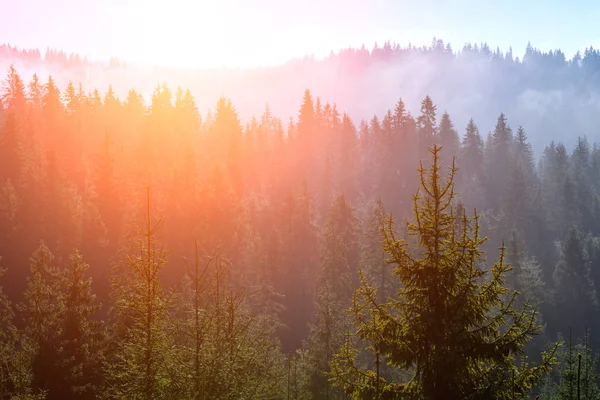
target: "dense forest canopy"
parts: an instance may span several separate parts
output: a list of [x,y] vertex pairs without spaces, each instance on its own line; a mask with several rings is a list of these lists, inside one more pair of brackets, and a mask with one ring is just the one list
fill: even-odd
[[0,48],[0,67],[4,70],[11,64],[16,65],[24,78],[30,79],[34,71],[43,81],[51,74],[62,90],[70,80],[83,83],[86,90],[98,89],[105,92],[111,84],[116,94],[123,99],[131,88],[135,88],[148,101],[157,82],[168,82],[171,86],[189,88],[202,111],[212,107],[216,98],[224,96],[232,100],[244,121],[262,113],[265,104],[269,104],[274,114],[282,117],[295,114],[298,100],[306,87],[346,112],[355,120],[366,119],[389,107],[401,96],[410,110],[416,110],[424,95],[429,95],[452,116],[456,125],[465,126],[471,117],[478,121],[483,135],[494,128],[494,122],[500,109],[513,120],[526,127],[535,153],[539,155],[549,141],[562,141],[569,148],[575,145],[576,137],[585,135],[592,140],[596,140],[600,104],[598,74],[600,70],[600,53],[593,46],[569,58],[559,50],[543,52],[528,44],[524,55],[514,55],[511,49],[499,49],[484,43],[456,47],[434,38],[430,46],[420,47],[412,46],[404,47],[388,41],[370,48],[347,48],[322,59],[303,57],[275,67],[244,69],[222,69],[200,70],[129,66],[115,59],[103,63],[88,61],[82,56],[49,49],[43,55],[37,50],[20,50],[6,45]]
[[[484,46],[467,46],[457,54],[439,40],[430,48],[401,48],[389,44],[371,51],[349,49],[322,61],[299,60],[270,71],[231,71],[231,88],[262,74],[270,77],[273,89],[252,96],[252,86],[244,88],[248,100],[270,95],[269,105],[250,118],[241,118],[232,98],[215,96],[211,106],[203,109],[189,88],[154,81],[153,91],[146,98],[136,88],[103,90],[83,84],[82,71],[92,71],[87,79],[111,79],[128,70],[122,65],[98,68],[80,57],[54,53],[42,63],[39,52],[23,52],[4,46],[0,52],[22,60],[6,69],[0,101],[0,398],[217,399],[470,398],[599,399],[596,353],[600,348],[599,300],[600,270],[600,146],[594,142],[596,50],[567,61],[561,52],[542,53],[530,47],[522,61]],[[436,68],[425,86],[395,86],[394,74],[379,76],[386,87],[376,85],[372,74],[387,65],[390,71],[426,71],[419,59]],[[526,93],[535,105],[555,89],[569,106],[538,114],[511,101]],[[19,67],[34,71],[40,64],[48,74],[25,78]],[[286,114],[286,98],[297,94],[289,85],[305,85]],[[340,86],[324,77],[333,72],[351,85]],[[63,86],[48,72],[59,67]],[[536,155],[530,139],[533,130],[540,149]],[[419,81],[406,74],[406,85]],[[314,76],[309,71],[330,71]]]

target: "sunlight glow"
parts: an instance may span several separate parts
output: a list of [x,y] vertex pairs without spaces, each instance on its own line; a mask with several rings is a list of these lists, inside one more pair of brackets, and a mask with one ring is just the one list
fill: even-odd
[[244,13],[232,9],[232,5],[226,1],[202,0],[173,0],[168,2],[161,0],[151,0],[142,4],[136,0],[127,0],[113,11],[114,23],[126,27],[128,47],[134,49],[126,58],[138,64],[183,67],[242,67],[273,64],[285,61],[291,55],[284,53],[286,43],[275,35],[271,26],[256,23],[249,27],[248,19],[258,12],[251,9]]

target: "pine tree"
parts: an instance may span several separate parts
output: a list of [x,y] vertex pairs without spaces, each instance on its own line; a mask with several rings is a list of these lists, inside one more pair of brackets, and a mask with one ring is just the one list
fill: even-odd
[[40,111],[42,106],[43,90],[43,85],[40,83],[38,75],[34,73],[31,81],[28,86],[28,101],[31,108],[35,111]]
[[442,165],[449,165],[455,157],[459,158],[459,139],[458,134],[456,131],[448,113],[444,111],[437,131],[436,142],[442,147],[441,158]]
[[591,276],[589,256],[586,251],[582,235],[577,228],[572,227],[564,241],[559,246],[560,259],[555,265],[553,274],[554,286],[556,291],[554,301],[556,308],[553,316],[560,324],[561,329],[572,328],[576,333],[581,332],[586,323],[588,316],[596,312],[598,305],[595,286]]
[[571,204],[571,207],[575,206],[578,210],[581,217],[581,222],[583,227],[586,231],[592,229],[594,220],[593,205],[593,185],[590,185],[591,179],[591,168],[589,144],[586,137],[579,137],[571,158],[572,176],[575,195],[575,205]]
[[282,334],[283,348],[288,351],[298,349],[303,338],[307,337],[307,331],[306,322],[310,317],[315,296],[315,289],[318,261],[318,241],[313,213],[312,198],[306,186],[302,185],[298,193],[287,197],[286,206],[280,215],[282,222],[282,262],[287,268],[279,272],[277,291],[285,294],[283,301],[284,309],[281,316],[286,329]]
[[31,275],[28,279],[28,284],[25,293],[25,302],[18,305],[19,312],[24,321],[27,345],[32,351],[32,364],[33,380],[32,384],[35,390],[44,391],[52,391],[55,382],[59,379],[55,365],[60,347],[59,340],[62,333],[61,319],[64,314],[64,301],[61,297],[61,272],[55,265],[54,256],[42,241],[30,258],[30,267]]
[[11,240],[15,235],[20,220],[19,210],[20,212],[20,199],[18,194],[11,181],[7,179],[0,186],[0,250],[9,251],[8,247],[12,244]]
[[547,204],[548,214],[554,216],[547,221],[549,226],[557,237],[564,237],[568,232],[571,225],[579,220],[576,208],[571,206],[572,197],[574,191],[569,180],[570,162],[566,147],[561,143],[552,143],[545,148],[541,163],[540,173],[541,177],[542,196],[545,203]]
[[117,319],[110,340],[114,340],[116,348],[108,357],[104,365],[105,383],[101,397],[108,399],[172,399],[173,392],[172,379],[170,375],[172,339],[168,329],[168,313],[171,307],[170,296],[165,293],[160,281],[160,273],[165,267],[167,254],[162,245],[158,243],[156,235],[161,223],[153,220],[150,213],[150,191],[149,187],[145,228],[138,228],[137,248],[125,256],[122,276],[115,279],[116,302],[114,311]]
[[422,159],[427,157],[427,150],[433,143],[434,137],[436,134],[436,116],[437,106],[434,105],[430,96],[426,96],[421,103],[421,113],[417,120],[417,127],[420,141],[419,144],[419,153]]
[[483,186],[484,180],[484,148],[482,139],[477,126],[471,118],[465,131],[461,145],[459,156],[459,164],[461,171],[459,178],[459,182],[461,187],[465,204],[472,208],[479,204],[482,204],[484,200]]
[[342,126],[340,130],[339,157],[338,177],[340,190],[348,196],[352,196],[356,192],[358,163],[357,159],[358,155],[357,148],[358,144],[356,128],[349,116],[344,113],[342,120]]
[[340,195],[331,205],[327,217],[321,254],[321,261],[320,280],[332,290],[335,296],[344,302],[349,301],[358,282],[357,276],[359,251],[358,246],[358,227],[359,221],[355,214],[355,210],[347,203],[344,195]]
[[309,389],[313,399],[325,399],[330,400],[343,398],[343,391],[331,384],[329,380],[330,364],[336,351],[344,343],[344,333],[350,329],[350,324],[343,312],[345,308],[344,303],[329,284],[325,283],[320,286],[317,294],[315,314],[315,323],[311,324],[308,338],[305,344],[307,352],[307,360],[310,377]]
[[23,152],[23,136],[21,126],[17,118],[19,118],[15,112],[9,112],[4,123],[4,125],[0,131],[0,179],[4,180],[9,178],[11,182],[19,182],[21,177]]
[[64,273],[61,297],[64,304],[64,313],[61,319],[62,324],[61,333],[58,341],[60,345],[55,366],[57,373],[57,381],[53,382],[54,389],[49,394],[48,399],[65,399],[69,398],[88,399],[96,398],[96,386],[100,379],[101,364],[100,353],[103,337],[102,322],[95,319],[95,314],[99,311],[101,306],[97,303],[91,288],[91,279],[86,277],[89,266],[85,263],[81,254],[76,252],[70,256],[70,266]]
[[546,393],[542,393],[541,400],[555,400],[570,399],[595,400],[600,399],[600,390],[598,387],[598,375],[597,370],[598,356],[590,346],[589,333],[587,330],[582,337],[575,342],[570,331],[567,338],[559,337],[561,347],[557,353],[557,360],[559,365],[550,377],[546,384]]
[[[356,333],[360,339],[368,343],[378,362],[390,365],[399,370],[413,370],[415,375],[408,381],[386,381],[379,372],[356,365],[357,351],[350,337],[338,353],[332,365],[333,382],[353,397],[385,398],[398,397],[433,399],[496,398],[528,398],[532,388],[551,367],[554,354],[543,354],[540,366],[530,365],[522,354],[524,345],[541,329],[536,322],[536,313],[528,305],[518,308],[514,305],[516,293],[506,299],[505,276],[511,268],[505,263],[504,246],[499,259],[490,270],[482,269],[480,247],[486,240],[479,236],[478,216],[470,220],[465,214],[458,229],[453,209],[455,168],[451,168],[448,179],[444,182],[440,176],[439,147],[430,148],[432,155],[431,169],[420,168],[423,197],[414,196],[415,222],[408,224],[409,237],[414,237],[418,243],[418,248],[409,249],[406,241],[397,239],[392,218],[388,219],[384,233],[384,247],[395,267],[395,276],[403,286],[396,296],[381,304],[377,299],[377,290],[362,279],[362,286],[355,294],[351,312],[358,327]],[[520,365],[515,364],[517,355],[522,359]]]
[[308,355],[311,361],[311,391],[314,398],[320,398],[329,399],[340,398],[342,392],[331,387],[326,374],[329,370],[329,364],[336,349],[343,345],[344,333],[349,328],[348,319],[343,312],[350,304],[352,293],[357,284],[356,280],[358,267],[358,243],[357,230],[358,220],[354,214],[354,210],[346,203],[345,196],[341,195],[331,204],[327,217],[321,254],[321,267],[317,284],[316,315],[315,323],[311,325],[307,346]]
[[[41,400],[45,398],[44,393],[33,389],[33,377],[30,352],[31,351],[27,341],[23,340],[23,335],[17,328],[14,323],[14,312],[12,304],[0,286],[0,398],[5,399],[28,400]],[[6,269],[0,268],[0,278],[4,273]]]
[[517,281],[517,285],[516,290],[520,292],[523,298],[527,300],[534,307],[538,307],[545,303],[547,299],[544,280],[542,275],[542,271],[539,263],[535,257],[527,256],[523,256],[518,264]]
[[383,302],[389,296],[393,295],[397,289],[393,277],[393,270],[386,262],[386,255],[382,244],[383,236],[381,228],[386,216],[384,206],[382,201],[378,198],[370,220],[365,225],[365,229],[361,254],[361,262],[360,266],[364,271],[365,277],[370,285],[378,289],[378,298],[379,302]]
[[15,65],[11,65],[8,70],[6,81],[2,96],[0,98],[1,102],[6,108],[9,111],[15,112],[15,114],[20,114],[24,112],[26,105],[25,86],[21,77],[14,66]]
[[487,167],[487,184],[486,191],[488,202],[492,209],[499,211],[506,191],[508,190],[508,183],[511,175],[510,170],[512,156],[511,152],[513,139],[512,131],[507,122],[506,116],[502,112],[497,121],[491,140],[491,147],[487,149],[490,157],[486,157]]
[[280,384],[283,373],[283,358],[279,350],[279,344],[274,338],[275,325],[271,316],[249,311],[243,289],[237,290],[233,288],[231,277],[231,265],[218,249],[202,263],[197,245],[194,267],[188,268],[186,289],[183,298],[183,320],[179,328],[183,338],[181,353],[184,364],[176,366],[181,380],[179,387],[183,391],[178,393],[182,398],[201,399],[275,398],[281,389]]

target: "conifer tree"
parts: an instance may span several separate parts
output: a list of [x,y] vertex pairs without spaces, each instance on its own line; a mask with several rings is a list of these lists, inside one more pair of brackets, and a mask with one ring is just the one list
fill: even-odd
[[[22,333],[17,329],[14,323],[14,312],[12,304],[0,286],[0,398],[5,399],[28,400],[41,400],[45,398],[44,393],[36,390],[32,387],[33,381],[33,377],[31,361],[31,351],[28,342],[24,340]],[[0,278],[4,273],[6,269],[0,268]]]
[[443,149],[441,153],[441,159],[442,165],[449,165],[454,157],[459,158],[459,139],[458,134],[454,128],[454,125],[448,113],[444,112],[442,115],[438,129],[436,141]]
[[32,351],[32,359],[33,385],[34,389],[42,391],[50,391],[54,388],[54,384],[59,378],[54,363],[58,357],[59,345],[59,339],[62,332],[61,320],[64,313],[64,299],[60,297],[61,289],[61,277],[60,270],[55,266],[54,256],[42,241],[30,258],[30,267],[31,275],[28,279],[27,288],[25,292],[25,301],[17,306],[24,321],[27,345]]
[[279,285],[275,288],[286,295],[283,301],[284,309],[281,315],[282,321],[286,327],[282,336],[283,347],[287,350],[298,349],[303,338],[307,336],[306,322],[310,317],[315,298],[315,289],[318,261],[318,240],[314,223],[312,197],[306,186],[302,185],[298,194],[288,196],[286,206],[281,215],[282,221],[282,262],[287,266],[287,270],[281,270],[278,279]]
[[150,191],[148,187],[148,197],[145,227],[137,229],[138,238],[135,249],[125,256],[122,275],[114,280],[116,301],[114,308],[116,319],[111,338],[116,349],[109,355],[104,364],[105,382],[101,397],[108,399],[171,399],[174,393],[173,378],[169,373],[172,360],[172,338],[168,329],[168,313],[171,307],[171,299],[161,286],[160,273],[165,266],[167,254],[162,245],[158,243],[156,235],[162,222],[154,222],[150,212]]
[[349,327],[349,320],[343,312],[350,304],[352,293],[357,284],[356,280],[358,267],[358,243],[357,230],[358,220],[354,214],[354,210],[346,203],[345,196],[341,195],[331,204],[327,217],[321,254],[321,267],[317,284],[316,313],[316,322],[311,324],[307,347],[308,355],[311,361],[311,391],[314,398],[334,399],[341,398],[342,393],[337,389],[332,388],[328,380],[329,364],[335,351],[343,344],[344,334]]
[[326,399],[330,400],[343,398],[343,391],[338,387],[333,386],[329,380],[330,364],[337,349],[343,345],[344,335],[350,328],[350,320],[343,314],[344,303],[335,293],[334,288],[325,282],[318,289],[315,311],[316,322],[310,326],[309,336],[305,344],[307,352],[306,359],[309,372],[309,389],[313,399]]
[[23,139],[22,130],[16,113],[11,111],[7,116],[0,134],[0,179],[4,180],[8,179],[14,183],[19,182],[21,176],[23,152]]
[[[539,221],[536,220],[536,211],[534,208],[534,202],[535,196],[538,186],[538,182],[535,170],[531,145],[528,143],[526,134],[523,128],[519,127],[515,139],[511,157],[512,159],[509,169],[509,175],[507,183],[507,189],[503,197],[503,212],[505,220],[504,224],[507,232],[515,228],[524,238],[528,240],[529,248],[534,247],[530,245],[536,242],[535,237],[537,232],[543,230],[545,226],[539,226]],[[533,224],[538,222],[537,227]]]
[[176,366],[180,382],[181,391],[179,395],[185,398],[198,399],[274,398],[281,390],[283,367],[283,359],[274,336],[275,325],[270,315],[251,312],[247,305],[244,290],[234,290],[231,280],[231,265],[218,249],[201,264],[199,250],[197,246],[194,266],[188,268],[183,303],[183,320],[179,328],[183,339],[181,351],[182,364]]
[[548,214],[553,216],[548,221],[549,226],[555,235],[559,238],[566,236],[571,225],[579,220],[577,216],[577,209],[571,206],[573,191],[569,182],[570,160],[565,146],[561,143],[556,144],[553,142],[545,148],[541,163],[540,173],[541,177],[542,196],[545,203],[547,204]]
[[0,99],[6,110],[14,112],[17,114],[23,115],[26,105],[25,86],[21,77],[14,66],[15,65],[11,65],[8,70],[6,81],[2,95]]
[[342,192],[350,196],[356,192],[357,166],[358,162],[357,159],[358,155],[357,148],[357,133],[356,128],[349,116],[344,113],[342,119],[342,126],[340,130],[339,157],[338,184]]
[[586,323],[586,318],[597,310],[598,304],[596,290],[590,271],[590,260],[585,248],[582,235],[577,228],[572,227],[564,241],[558,245],[560,257],[554,268],[553,274],[555,293],[554,303],[556,307],[553,316],[559,321],[562,330],[572,328],[575,333],[581,332]]
[[417,121],[419,127],[420,133],[425,138],[431,138],[435,135],[436,131],[436,116],[437,106],[434,105],[430,96],[426,96],[421,103],[421,114],[418,118]]
[[31,81],[28,86],[28,98],[30,109],[37,111],[41,110],[42,105],[43,91],[43,85],[40,83],[38,75],[34,73]]
[[482,185],[484,181],[484,148],[482,139],[478,128],[473,119],[470,119],[463,137],[459,154],[459,164],[461,171],[459,178],[459,182],[462,190],[462,196],[465,203],[469,208],[474,208],[475,205],[483,203],[484,197]]
[[436,116],[437,106],[434,105],[430,96],[426,96],[421,103],[421,113],[417,119],[417,123],[419,138],[419,146],[420,156],[424,159],[427,155],[427,150],[433,143],[434,137],[436,133]]
[[576,207],[579,211],[582,225],[585,230],[591,230],[594,221],[593,204],[593,185],[590,185],[591,177],[590,149],[588,141],[586,137],[579,137],[571,157],[571,165],[572,169],[571,173],[575,194],[574,199],[577,204],[571,204],[570,207]]
[[[397,397],[433,399],[496,398],[529,398],[532,387],[551,369],[553,354],[543,354],[541,365],[530,365],[523,354],[523,347],[539,330],[536,320],[536,312],[527,305],[515,307],[516,293],[506,297],[505,276],[511,267],[505,263],[504,246],[497,261],[488,271],[482,267],[480,246],[486,241],[479,234],[478,216],[470,219],[465,215],[457,228],[453,208],[455,167],[451,168],[447,181],[440,176],[439,147],[430,148],[432,155],[431,169],[420,169],[423,196],[414,195],[415,221],[407,225],[409,237],[415,238],[419,245],[410,249],[407,242],[396,237],[392,218],[385,222],[384,247],[395,267],[395,276],[403,286],[395,297],[381,304],[377,299],[377,290],[363,278],[361,287],[355,294],[351,312],[357,326],[356,334],[377,357],[376,370],[357,365],[355,341],[348,338],[332,364],[332,381],[353,398],[392,398]],[[386,381],[379,372],[379,363],[385,363],[399,370],[411,370],[415,373],[409,381]],[[522,358],[518,365],[516,357]]]
[[358,282],[357,276],[359,251],[358,246],[358,227],[359,221],[355,214],[355,210],[347,203],[344,195],[339,195],[331,205],[328,212],[323,241],[323,246],[321,254],[321,263],[320,278],[341,301],[349,301]]
[[389,296],[394,294],[397,288],[393,276],[393,270],[386,261],[386,254],[383,248],[383,236],[381,228],[386,216],[384,206],[382,201],[379,198],[376,203],[371,217],[365,226],[365,230],[361,254],[361,261],[360,268],[364,271],[365,277],[372,286],[378,288],[378,299],[381,303]]
[[505,115],[502,112],[498,119],[492,136],[490,145],[487,149],[489,157],[486,157],[487,183],[486,192],[488,199],[488,203],[492,209],[499,211],[508,189],[508,184],[510,176],[510,170],[512,155],[512,151],[513,136],[511,128],[509,126]]
[[561,346],[557,354],[558,367],[553,372],[545,384],[545,389],[540,396],[540,400],[558,400],[567,399],[596,400],[600,399],[600,391],[598,387],[598,374],[597,370],[598,356],[590,346],[589,333],[587,330],[583,336],[576,341],[572,337],[570,330],[567,337],[560,336],[559,339]]
[[62,299],[64,306],[63,315],[61,319],[62,327],[58,342],[60,346],[57,356],[55,367],[57,371],[57,381],[53,383],[54,389],[49,394],[48,399],[66,399],[70,398],[87,399],[96,399],[97,391],[96,385],[100,382],[101,362],[101,352],[103,333],[101,329],[102,322],[97,320],[95,314],[99,311],[101,306],[96,302],[96,296],[92,293],[91,278],[86,277],[88,266],[80,253],[76,252],[70,256],[70,266],[64,272],[63,283],[59,295]]

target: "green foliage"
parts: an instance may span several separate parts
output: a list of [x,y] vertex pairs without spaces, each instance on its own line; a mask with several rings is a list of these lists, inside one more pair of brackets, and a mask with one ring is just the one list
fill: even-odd
[[440,121],[436,142],[443,148],[441,155],[441,162],[446,165],[452,162],[453,157],[457,156],[459,151],[459,139],[458,134],[456,131],[448,113],[444,112]]
[[319,277],[323,284],[329,286],[329,290],[333,291],[334,295],[343,301],[349,301],[356,286],[359,254],[358,237],[358,227],[359,221],[355,214],[355,210],[348,204],[344,195],[340,195],[331,205],[327,217],[324,234],[321,255],[321,268]]
[[[525,130],[519,127],[514,136],[503,113],[484,146],[477,127],[471,119],[460,145],[449,113],[437,114],[438,108],[427,95],[416,121],[400,99],[393,110],[381,110],[357,129],[350,117],[306,90],[297,120],[290,119],[287,132],[268,106],[262,116],[242,125],[232,102],[222,97],[202,120],[190,92],[158,85],[147,107],[141,94],[131,89],[123,102],[110,85],[106,94],[70,83],[62,94],[53,78],[42,84],[37,76],[26,86],[15,69],[10,68],[2,89],[0,105],[0,249],[7,271],[0,309],[2,398],[44,393],[49,398],[95,398],[101,385],[106,397],[133,397],[142,394],[149,375],[154,397],[197,397],[196,381],[212,396],[301,398],[346,396],[326,379],[333,353],[340,348],[366,375],[351,375],[347,385],[365,386],[366,398],[397,391],[414,381],[418,391],[441,363],[468,381],[472,364],[455,366],[468,351],[462,348],[480,339],[486,358],[507,331],[514,335],[523,330],[509,328],[528,306],[540,307],[534,325],[544,322],[543,332],[522,348],[535,362],[546,341],[571,327],[577,336],[586,325],[598,329],[596,288],[600,283],[600,148],[583,137],[566,144],[550,143],[536,168]],[[456,185],[462,197],[450,201],[455,228],[440,233],[446,254],[435,265],[422,250],[434,242],[415,234],[407,238],[402,268],[416,273],[398,276],[396,262],[385,263],[384,231],[379,230],[386,209],[402,219],[411,212],[411,198],[420,181],[410,171],[432,143],[442,143],[439,163],[447,164],[455,154],[462,170]],[[115,298],[108,325],[109,340],[103,342],[97,304],[90,288],[89,274],[100,299],[108,298],[107,268],[125,242],[126,224],[145,208],[138,205],[139,192],[149,181],[156,188],[158,209],[166,222],[161,238],[174,261],[167,267],[158,243],[153,247],[160,277],[148,283],[141,271],[154,271],[148,256],[132,250],[115,282]],[[491,301],[459,304],[453,291],[466,287],[466,295],[481,294],[481,284],[503,281],[493,274],[504,267],[488,270],[482,253],[513,233],[519,238],[519,252],[507,251],[511,267],[501,285],[519,291],[510,313],[503,308],[512,296],[490,288]],[[174,303],[162,286],[179,281],[184,269],[178,259],[188,254],[192,236],[222,263],[212,262],[196,296],[191,275]],[[383,315],[408,324],[402,329],[385,319],[385,331],[374,339],[348,334],[355,328],[342,310],[352,306],[351,295],[359,283],[358,267],[364,270],[363,283],[372,288],[357,299],[367,316],[360,321],[362,332],[378,332],[380,319],[368,313],[382,304]],[[465,209],[483,209],[481,220],[467,219],[469,241],[477,243],[475,232],[494,239],[481,244],[474,287],[459,284],[447,271],[469,271],[470,260],[458,262],[458,251],[472,249],[463,235]],[[399,367],[392,359],[409,359],[380,338],[398,334],[413,340],[399,350],[416,349],[428,357]],[[468,336],[457,327],[472,322],[472,311],[483,325],[486,317],[493,321],[483,337]],[[45,244],[35,252],[26,297],[14,316],[8,300],[21,301],[27,273],[27,259],[42,237]],[[195,330],[193,299],[200,298],[201,328]],[[428,213],[421,227],[427,239],[435,233]],[[432,52],[446,58],[450,50],[435,40]],[[508,352],[523,373],[518,343]],[[485,47],[480,51],[495,62],[510,62]],[[494,361],[500,370],[510,363],[503,352]],[[289,358],[285,364],[274,337],[278,335]],[[414,303],[398,305],[408,292],[417,295]],[[444,344],[427,350],[424,342],[434,340]],[[339,193],[343,195],[330,213],[329,205]],[[76,248],[81,251],[92,267],[87,269]],[[540,395],[551,393],[554,387],[547,383]],[[229,357],[228,343],[240,348]],[[212,287],[216,281],[222,289],[217,296]],[[388,43],[376,53],[392,51]],[[434,270],[435,280],[422,271]],[[444,313],[459,316],[450,322]],[[526,58],[538,57],[531,48]],[[435,223],[445,225],[445,216]]]
[[376,204],[371,217],[367,224],[365,224],[365,231],[363,235],[363,247],[361,253],[361,267],[364,272],[365,277],[370,284],[378,289],[379,302],[383,302],[389,296],[393,295],[397,289],[397,282],[394,278],[393,273],[393,268],[386,261],[386,254],[383,247],[383,235],[381,231],[381,227],[386,217],[383,202],[379,199]]
[[308,339],[305,345],[307,351],[306,358],[310,372],[310,391],[314,399],[334,399],[341,398],[342,392],[338,389],[331,386],[328,379],[329,364],[335,351],[343,344],[344,334],[350,327],[350,322],[343,310],[349,306],[353,290],[356,286],[356,277],[355,272],[358,268],[358,220],[344,196],[340,195],[330,207],[326,223],[321,254],[321,266],[319,275],[315,310],[316,314],[315,323],[311,325]]
[[80,399],[96,398],[97,387],[101,374],[101,351],[103,344],[104,333],[101,328],[103,323],[97,319],[96,313],[100,310],[101,305],[97,303],[91,287],[92,281],[86,275],[89,267],[80,253],[76,252],[70,256],[70,266],[64,272],[63,283],[59,296],[63,298],[64,308],[61,318],[61,334],[58,341],[60,347],[55,362],[55,366],[57,378],[53,384],[54,388],[49,394],[48,398],[63,399],[73,397]]
[[337,349],[343,345],[344,335],[351,327],[351,323],[343,312],[345,303],[336,294],[332,286],[325,284],[318,290],[316,305],[316,321],[310,328],[309,337],[305,344],[307,352],[305,357],[309,372],[309,382],[308,389],[314,399],[338,399],[343,398],[343,393],[339,388],[333,387],[329,381],[330,364]]
[[81,399],[94,398],[95,384],[98,380],[100,369],[100,351],[102,336],[100,329],[101,323],[93,320],[95,313],[100,309],[91,290],[91,280],[85,276],[88,267],[79,253],[74,253],[70,258],[70,268],[62,269],[55,266],[54,257],[43,242],[31,257],[31,275],[26,293],[26,300],[18,308],[25,321],[25,330],[23,335],[15,333],[20,340],[16,347],[30,352],[33,379],[32,385],[35,390],[46,392],[48,399],[62,399],[74,396]]
[[556,306],[555,315],[563,319],[565,325],[579,331],[583,328],[582,323],[590,312],[597,310],[596,288],[591,278],[590,259],[584,245],[584,239],[578,229],[572,226],[563,242],[559,244],[559,260],[556,264],[553,273],[554,286],[557,290],[552,303]]
[[499,399],[528,398],[532,388],[553,365],[553,352],[543,354],[541,365],[530,364],[523,353],[523,347],[540,329],[536,322],[537,313],[526,304],[522,307],[515,307],[516,294],[508,295],[504,277],[511,268],[504,262],[504,246],[497,262],[488,270],[482,268],[480,247],[486,240],[479,235],[478,216],[471,219],[464,215],[458,228],[453,210],[455,168],[451,168],[446,182],[440,176],[438,146],[430,149],[432,156],[431,169],[420,169],[423,196],[414,195],[415,222],[408,223],[408,234],[417,240],[419,247],[409,250],[407,242],[396,237],[393,218],[388,220],[384,228],[384,247],[396,269],[395,276],[402,285],[397,296],[382,303],[377,300],[377,290],[363,278],[361,287],[355,293],[351,313],[357,325],[356,335],[368,344],[379,362],[384,362],[400,370],[410,369],[415,373],[409,381],[388,381],[377,372],[357,364],[357,350],[348,339],[332,364],[332,381],[353,398],[413,398],[436,399],[494,398]]
[[149,191],[145,229],[138,228],[138,238],[135,249],[125,256],[122,274],[114,281],[116,302],[114,305],[115,321],[111,338],[115,347],[104,363],[105,382],[102,393],[102,398],[111,399],[169,399],[174,397],[173,339],[168,333],[169,322],[168,313],[171,308],[171,299],[162,287],[159,274],[165,266],[167,253],[157,241],[156,233],[160,226],[160,221],[155,224],[150,215],[150,196]]
[[25,324],[25,338],[27,345],[32,351],[33,388],[44,391],[51,390],[55,381],[59,379],[54,363],[61,348],[59,343],[63,328],[61,323],[65,310],[64,298],[60,295],[61,291],[61,272],[55,265],[54,256],[42,241],[30,258],[30,268],[31,274],[25,294],[25,302],[18,305],[18,309]]
[[[45,399],[44,392],[35,391],[33,387],[33,375],[31,363],[31,350],[28,343],[17,329],[13,323],[14,313],[12,305],[0,286],[0,399],[37,400]],[[0,277],[4,274],[5,270],[0,267]]]
[[197,247],[195,268],[189,268],[182,300],[184,306],[179,314],[182,319],[176,328],[177,335],[181,340],[177,354],[178,396],[191,399],[259,399],[276,397],[282,390],[284,360],[279,348],[279,344],[274,338],[275,323],[270,315],[252,313],[247,304],[243,290],[234,290],[231,280],[231,267],[228,261],[218,250],[201,265]]
[[574,344],[570,333],[566,340],[562,337],[559,338],[560,347],[557,353],[557,361],[559,365],[547,379],[540,394],[540,400],[565,400],[569,399],[594,400],[600,399],[600,390],[598,386],[598,355],[595,353],[590,345],[589,336],[589,331],[586,331],[584,335]]

